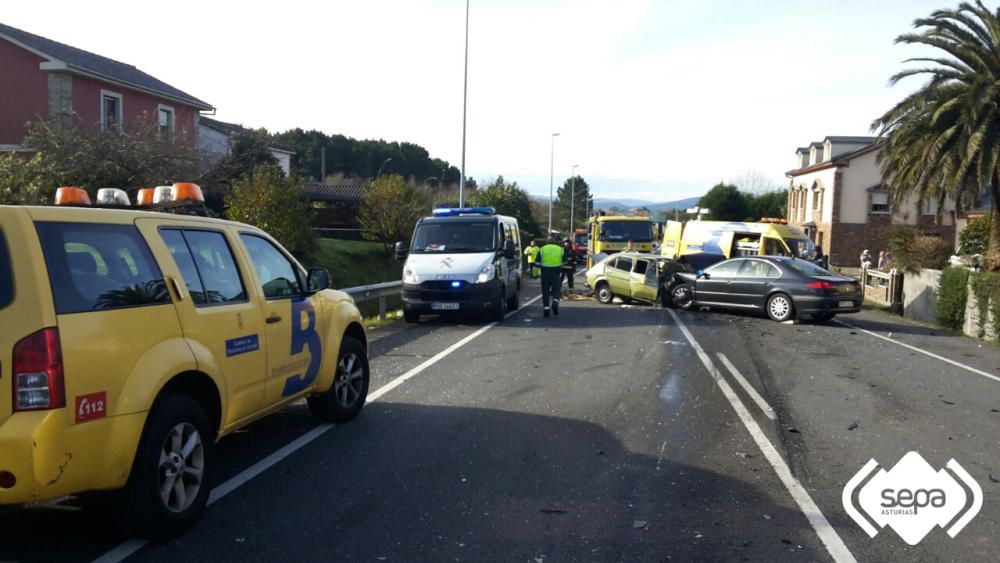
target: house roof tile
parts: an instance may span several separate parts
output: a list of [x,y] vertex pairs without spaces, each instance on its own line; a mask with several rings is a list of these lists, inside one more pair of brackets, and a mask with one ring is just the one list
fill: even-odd
[[213,110],[211,105],[156,78],[131,65],[124,63],[52,40],[0,23],[0,39],[5,39],[34,52],[54,62],[62,62],[72,69],[84,72],[106,80],[153,93],[182,102],[202,110]]
[[321,201],[337,203],[359,203],[361,199],[364,188],[364,184],[333,184],[307,183],[302,185],[302,195],[307,199],[313,201]]

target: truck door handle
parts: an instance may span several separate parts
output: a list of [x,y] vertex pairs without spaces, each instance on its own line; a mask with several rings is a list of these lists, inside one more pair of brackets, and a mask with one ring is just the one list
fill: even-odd
[[274,324],[280,322],[282,319],[282,317],[278,315],[273,315],[271,316],[266,318],[266,323],[269,324]]

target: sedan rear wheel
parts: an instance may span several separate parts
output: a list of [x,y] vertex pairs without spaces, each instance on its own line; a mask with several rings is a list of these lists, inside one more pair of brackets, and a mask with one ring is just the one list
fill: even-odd
[[779,322],[784,322],[790,320],[794,317],[794,307],[791,298],[785,294],[779,293],[774,295],[768,300],[766,308],[769,316],[772,320]]

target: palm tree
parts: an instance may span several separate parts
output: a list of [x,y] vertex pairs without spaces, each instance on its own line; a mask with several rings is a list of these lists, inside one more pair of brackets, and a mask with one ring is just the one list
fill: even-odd
[[[1000,193],[1000,9],[992,12],[978,0],[973,4],[964,2],[956,9],[935,11],[928,17],[915,20],[916,32],[898,36],[896,43],[924,45],[944,52],[944,56],[911,58],[906,61],[925,65],[900,72],[889,79],[892,86],[910,76],[927,76],[927,82],[873,122],[872,127],[884,142],[879,156],[885,182],[894,201],[900,202],[915,194],[921,202],[937,201],[940,210],[946,197],[954,196],[960,209],[971,204],[986,188],[992,193],[992,214],[996,216]],[[1000,221],[993,220],[986,259],[988,270],[1000,270]]]

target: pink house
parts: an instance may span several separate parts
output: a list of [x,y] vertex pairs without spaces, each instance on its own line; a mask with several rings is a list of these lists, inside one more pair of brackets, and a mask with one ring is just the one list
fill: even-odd
[[211,105],[153,77],[133,66],[82,50],[8,26],[0,24],[0,68],[3,76],[0,85],[0,151],[25,150],[22,145],[28,122],[49,119],[66,126],[112,129],[145,126],[155,126],[161,135],[195,145],[197,138],[199,112],[214,110]]

